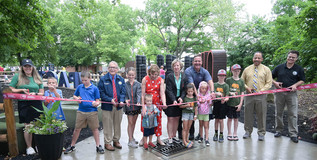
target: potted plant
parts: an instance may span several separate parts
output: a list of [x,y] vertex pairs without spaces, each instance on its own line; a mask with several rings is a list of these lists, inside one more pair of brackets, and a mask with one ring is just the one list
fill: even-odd
[[64,136],[63,132],[67,130],[67,127],[65,121],[63,121],[56,119],[54,115],[53,117],[53,112],[57,110],[59,106],[60,102],[61,101],[58,101],[53,104],[52,108],[48,109],[47,107],[43,105],[43,111],[37,109],[33,107],[35,110],[42,113],[39,118],[36,118],[36,120],[31,122],[30,124],[25,127],[24,131],[29,133],[33,133],[34,135],[35,144],[37,147],[39,154],[42,159],[49,160],[57,160],[61,156],[63,148],[63,144]]

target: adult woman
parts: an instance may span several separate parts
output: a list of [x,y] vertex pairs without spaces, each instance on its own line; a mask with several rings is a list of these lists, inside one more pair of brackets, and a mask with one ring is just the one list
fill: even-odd
[[[182,71],[183,65],[180,60],[176,59],[171,64],[173,71],[173,72],[167,75],[165,82],[166,82],[166,97],[167,105],[173,104],[182,103],[184,98],[186,95],[186,86],[188,83],[188,79],[185,74],[180,72]],[[173,145],[173,140],[172,138],[176,137],[176,133],[178,128],[179,128],[179,138],[182,138],[182,128],[177,126],[179,126],[180,117],[182,113],[182,109],[177,105],[173,106],[170,106],[166,109],[164,111],[168,118],[167,124],[167,128],[169,139],[169,145]]]
[[[24,59],[21,63],[21,67],[18,74],[17,74],[13,77],[11,82],[9,86],[14,93],[23,93],[29,95],[39,95],[43,96],[44,94],[44,89],[43,85],[42,80],[35,67],[30,59]],[[18,101],[19,123],[24,123],[25,127],[27,125],[32,121],[39,117],[40,113],[35,110],[32,106],[43,111],[42,102],[38,100],[29,100],[31,101],[25,100],[20,100]],[[26,152],[28,155],[35,154],[35,152],[31,145],[32,145],[32,134],[30,134],[26,132],[24,132],[24,136],[27,147]]]
[[[159,67],[155,64],[153,66],[152,64],[148,71],[148,75],[143,78],[142,81],[142,114],[143,116],[146,112],[145,104],[144,100],[145,94],[152,94],[153,98],[153,102],[152,103],[156,105],[162,105],[162,103],[165,109],[166,107],[166,102],[165,93],[164,80],[160,77],[159,76],[160,71]],[[157,143],[160,145],[166,145],[161,141],[160,137],[162,134],[162,126],[161,121],[162,116],[161,111],[157,118],[158,125],[159,126],[155,127],[155,133],[157,137]],[[159,110],[162,111],[163,106],[158,106]],[[140,145],[144,144],[141,140]],[[141,131],[143,132],[143,127],[141,127]]]

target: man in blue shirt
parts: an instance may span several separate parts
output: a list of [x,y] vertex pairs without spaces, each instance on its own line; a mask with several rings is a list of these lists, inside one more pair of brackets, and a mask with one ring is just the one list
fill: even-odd
[[[211,94],[211,98],[213,98],[215,97],[214,90],[214,86],[211,75],[210,74],[207,70],[202,67],[202,58],[200,54],[196,55],[195,55],[192,64],[193,62],[193,65],[185,70],[185,73],[188,78],[189,83],[190,83],[194,84],[195,88],[195,94],[198,95],[197,92],[198,87],[199,89],[199,84],[201,81],[205,81],[208,83],[212,93]],[[190,129],[190,134],[189,139],[192,140],[194,139],[194,122],[194,120]],[[199,134],[195,139],[196,140],[197,140],[201,137]]]
[[[122,117],[123,113],[122,108],[124,104],[126,92],[124,79],[119,75],[117,74],[119,69],[118,65],[115,61],[111,61],[108,66],[108,73],[101,78],[98,84],[98,87],[100,92],[101,100],[107,102],[112,102],[110,103],[102,103],[101,110],[102,108],[102,115],[103,129],[104,135],[105,149],[110,151],[114,151],[115,149],[114,147],[121,149],[122,147],[119,141],[121,136],[121,125]],[[111,142],[114,142],[112,147]]]
[[299,53],[298,51],[291,51],[288,53],[287,62],[279,65],[272,71],[272,78],[277,78],[276,82],[274,79],[273,82],[274,85],[277,89],[282,88],[288,88],[292,90],[289,92],[285,92],[275,93],[275,112],[276,116],[275,120],[276,124],[276,130],[275,137],[280,137],[282,132],[284,128],[283,119],[283,113],[285,105],[287,106],[288,114],[288,129],[291,139],[294,143],[298,143],[298,127],[297,122],[298,106],[297,87],[304,83],[305,79],[305,76],[303,68],[295,63],[298,59]]

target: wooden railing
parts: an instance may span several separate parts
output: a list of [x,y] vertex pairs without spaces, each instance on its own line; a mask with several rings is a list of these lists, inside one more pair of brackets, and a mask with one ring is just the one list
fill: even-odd
[[[13,104],[12,99],[4,99],[3,107],[5,112],[6,122],[7,130],[7,134],[0,134],[0,141],[4,142],[8,142],[9,151],[10,155],[14,157],[18,155],[19,154],[18,150],[17,135],[15,123],[14,112]],[[2,91],[4,93],[12,93],[11,89],[9,88],[7,88]]]

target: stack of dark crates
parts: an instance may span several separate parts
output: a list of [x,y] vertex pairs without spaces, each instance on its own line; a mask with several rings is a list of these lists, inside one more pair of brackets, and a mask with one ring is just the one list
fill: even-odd
[[164,56],[162,55],[157,55],[157,64],[159,68],[162,66],[164,66]]
[[147,73],[146,74],[146,70],[147,72],[146,67],[147,69],[146,64],[146,56],[140,55],[136,55],[136,62],[137,78],[136,76],[137,81],[142,82],[142,79],[145,77]]
[[185,56],[185,60],[184,71],[189,67],[192,66],[193,57],[187,56]]
[[166,69],[165,67],[166,71],[166,75],[165,73],[166,77],[169,73],[173,72],[171,64],[174,59],[176,59],[176,56],[168,54],[166,56]]

